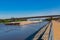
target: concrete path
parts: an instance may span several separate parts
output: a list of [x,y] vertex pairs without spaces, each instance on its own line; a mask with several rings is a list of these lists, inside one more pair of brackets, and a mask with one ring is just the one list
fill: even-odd
[[60,22],[56,21],[52,21],[53,25],[53,29],[54,35],[53,33],[54,37],[54,40],[60,40]]

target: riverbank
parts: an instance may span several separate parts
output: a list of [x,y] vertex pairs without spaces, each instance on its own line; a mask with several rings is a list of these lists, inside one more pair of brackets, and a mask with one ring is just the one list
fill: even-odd
[[38,21],[23,21],[19,22],[13,22],[5,23],[8,25],[25,25],[35,23],[40,22]]

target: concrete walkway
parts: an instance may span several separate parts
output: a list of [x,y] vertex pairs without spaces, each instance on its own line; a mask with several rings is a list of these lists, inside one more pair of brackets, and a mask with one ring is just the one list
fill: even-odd
[[54,35],[53,33],[54,37],[54,40],[60,40],[60,22],[56,21],[52,21],[53,25],[53,29]]

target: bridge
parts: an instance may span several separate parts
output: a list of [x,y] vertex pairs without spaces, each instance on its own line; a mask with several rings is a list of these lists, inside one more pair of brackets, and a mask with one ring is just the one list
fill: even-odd
[[27,17],[15,18],[7,19],[10,20],[25,20],[35,18],[56,18],[54,17],[60,18],[60,15],[50,15],[46,16],[39,16]]
[[[58,34],[59,34],[59,32],[55,33],[56,32],[56,27],[58,32],[60,28],[59,26],[60,26],[60,21],[57,21],[57,20],[60,20],[60,15],[50,15],[50,16],[36,16],[36,17],[24,17],[25,19],[30,19],[30,18],[47,18],[48,19],[48,18],[51,18],[51,21],[49,23],[47,23],[47,25],[45,25],[41,28],[39,30],[27,38],[26,38],[26,40],[59,40],[60,39],[60,36]],[[57,20],[52,20],[52,18],[57,18]],[[56,23],[58,23],[58,25],[59,25],[57,28]],[[56,37],[56,36],[58,36]],[[55,24],[54,23],[55,23]],[[55,26],[54,25],[55,25]]]
[[55,17],[60,17],[60,15],[50,15],[46,16],[39,16],[27,17],[23,17],[19,19],[25,19],[36,18],[44,18]]
[[[49,21],[50,22],[45,25],[36,32],[27,38],[26,38],[26,40],[57,40],[58,39],[59,40],[60,39],[60,36],[58,36],[59,38],[57,38],[55,37],[57,34],[55,34],[55,31],[56,31],[55,29],[57,28],[57,31],[58,31],[58,28],[60,28],[60,27],[59,27],[60,25],[59,25],[58,28],[57,28],[57,25],[56,28],[54,28],[55,26],[54,25],[56,25],[56,24],[54,24],[54,22],[56,23],[56,21],[58,22],[58,20],[60,20],[60,15],[36,16],[35,17],[23,17],[23,18],[17,18],[17,19],[26,19],[27,20],[27,19],[31,19],[31,18],[47,18],[48,19],[48,18],[51,18],[51,21]],[[52,20],[52,18],[59,18],[57,20]],[[60,24],[60,22],[58,24]],[[56,32],[59,33],[59,32]]]
[[[60,15],[52,15],[52,16],[36,16],[36,17],[27,17],[28,20],[29,18],[51,18],[52,19],[52,18],[59,18],[59,19],[56,20],[52,20],[47,25],[44,25],[44,27],[41,28],[40,30],[37,31],[38,31],[30,36],[26,40],[60,40],[60,36],[59,36],[60,32],[58,32],[60,30],[60,27],[59,26],[60,26]],[[58,24],[58,25],[55,25]],[[59,21],[58,20],[59,20]],[[58,26],[58,27],[57,26]],[[56,30],[57,30],[57,31]],[[57,33],[56,33],[57,32]]]
[[[4,39],[4,40],[9,40],[9,39],[17,39],[17,38],[15,38],[15,37],[18,37],[19,40],[23,39],[22,40],[60,40],[60,32],[59,31],[60,31],[60,15],[50,15],[50,16],[35,16],[35,17],[23,17],[23,18],[14,18],[15,21],[16,19],[18,20],[18,19],[20,20],[20,19],[26,19],[27,20],[27,19],[31,19],[31,18],[47,18],[48,19],[48,18],[51,18],[51,20],[50,21],[47,21],[47,23],[44,24],[40,24],[45,22],[38,22],[38,24],[35,23],[35,24],[29,24],[24,26],[19,26],[19,27],[16,27],[16,26],[9,26],[9,27],[7,26],[5,29],[2,26],[0,31],[1,34],[0,34],[1,36],[0,36],[0,40],[3,40]],[[57,20],[52,20],[52,18],[57,18]],[[36,32],[35,29],[37,29],[38,26],[39,29]],[[30,31],[32,32],[31,35],[29,34],[30,33]],[[27,29],[25,27],[28,26]],[[2,33],[1,30],[3,31]],[[7,27],[9,28],[7,29]],[[4,31],[2,29],[4,29]],[[33,32],[34,30],[35,32]],[[15,35],[15,33],[17,34]],[[14,35],[13,37],[12,35]],[[12,19],[9,19],[12,20]],[[35,28],[36,25],[36,28]],[[13,27],[11,28],[11,27]],[[30,27],[28,28],[28,27]],[[29,29],[29,28],[31,28]],[[18,35],[18,34],[20,34]],[[22,34],[24,34],[22,35]],[[7,35],[5,36],[5,35]],[[25,35],[23,36],[23,35]],[[26,36],[24,37],[24,36]],[[42,26],[42,27],[41,27]],[[41,28],[40,27],[41,27]],[[34,28],[35,28],[35,29]],[[23,30],[22,29],[23,29]],[[27,30],[28,29],[28,30]],[[27,30],[27,31],[26,31]],[[28,35],[29,34],[29,35]],[[28,35],[28,36],[27,35]],[[12,36],[12,37],[11,36]],[[14,38],[13,38],[14,37]],[[22,37],[22,38],[21,38]]]

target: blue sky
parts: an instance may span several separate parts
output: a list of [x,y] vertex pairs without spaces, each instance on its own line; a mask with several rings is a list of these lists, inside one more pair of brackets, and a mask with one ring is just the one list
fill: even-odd
[[25,17],[32,16],[36,16],[49,15],[60,15],[60,0],[0,0],[0,18],[5,18],[18,17]]

